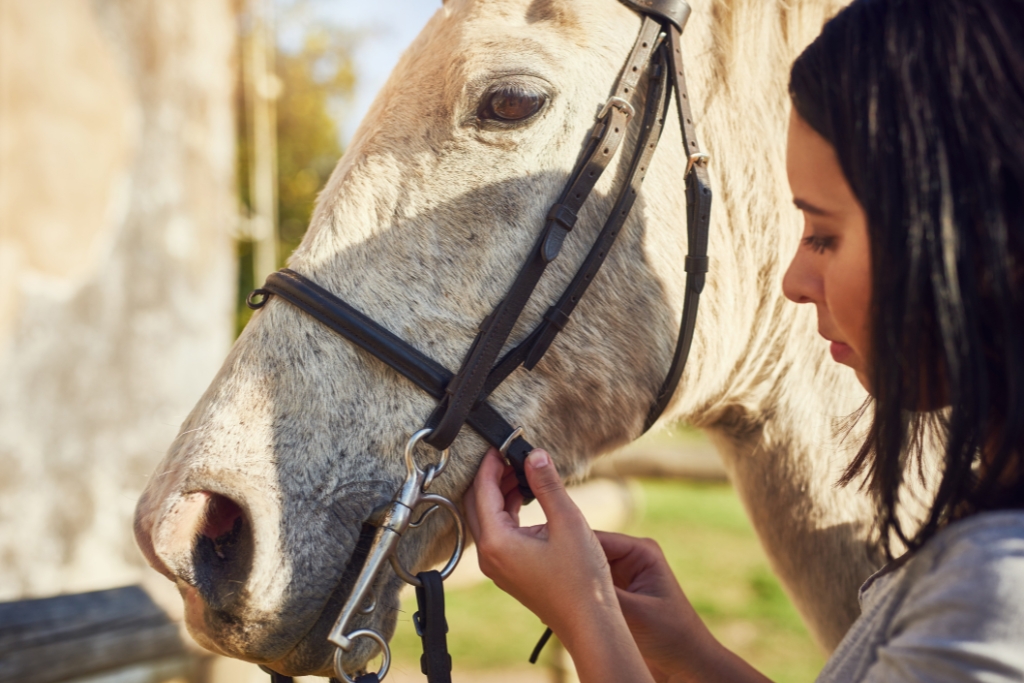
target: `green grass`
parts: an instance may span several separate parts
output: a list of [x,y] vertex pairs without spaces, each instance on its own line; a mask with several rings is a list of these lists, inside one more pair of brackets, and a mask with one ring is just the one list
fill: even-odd
[[[774,680],[784,683],[813,680],[825,661],[774,576],[732,488],[721,484],[698,484],[673,481],[644,481],[642,512],[626,532],[656,539],[661,545],[684,590],[713,633],[730,648]],[[522,666],[544,628],[538,619],[491,583],[447,592],[450,649],[457,670],[501,669]],[[410,623],[416,600],[405,600],[393,646],[397,665],[417,671],[421,644]]]

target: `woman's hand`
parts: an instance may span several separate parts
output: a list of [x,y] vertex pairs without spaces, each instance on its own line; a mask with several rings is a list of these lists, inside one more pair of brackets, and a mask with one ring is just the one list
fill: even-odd
[[656,681],[678,683],[685,681],[767,681],[763,676],[719,643],[708,630],[686,598],[661,549],[655,541],[606,532],[596,532],[606,554],[623,614],[638,647]]
[[641,539],[614,533],[596,532],[609,562],[620,605],[631,632],[656,681],[668,681],[672,674],[686,668],[686,663],[694,663],[694,654],[699,656],[718,645],[708,631],[685,596],[657,543],[649,539]]
[[481,570],[499,586],[531,610],[556,633],[573,658],[582,681],[650,681],[649,674],[622,615],[605,552],[576,505],[567,494],[548,453],[535,450],[526,461],[527,479],[547,518],[547,524],[520,528],[517,515],[523,500],[516,489],[514,474],[503,462],[496,449],[489,450],[465,499],[467,522],[477,544]]

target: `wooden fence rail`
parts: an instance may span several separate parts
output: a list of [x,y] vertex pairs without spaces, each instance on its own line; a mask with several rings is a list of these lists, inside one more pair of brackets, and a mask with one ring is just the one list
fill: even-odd
[[117,589],[0,604],[0,683],[52,683],[81,679],[92,674],[113,671],[141,663],[180,659],[183,666],[187,665],[189,657],[176,625],[140,586],[130,586]]

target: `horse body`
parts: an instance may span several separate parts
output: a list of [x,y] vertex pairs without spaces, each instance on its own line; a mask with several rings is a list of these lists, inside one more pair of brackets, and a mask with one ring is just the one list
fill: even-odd
[[[450,368],[457,368],[481,321],[503,295],[570,171],[635,39],[640,17],[613,0],[448,0],[403,57],[321,195],[307,236],[289,264]],[[401,447],[431,411],[434,401],[390,370],[290,306],[272,299],[243,332],[218,375],[185,424],[137,506],[136,538],[152,565],[178,583],[195,638],[215,651],[271,665],[281,672],[328,673],[332,651],[325,638],[358,569],[366,518],[391,497],[405,476]],[[666,419],[686,419],[710,432],[776,569],[821,644],[833,647],[856,615],[856,586],[873,568],[867,545],[868,504],[853,491],[832,488],[844,461],[832,437],[832,419],[851,412],[864,397],[851,376],[834,367],[814,329],[813,313],[783,302],[780,275],[800,232],[785,180],[786,77],[791,60],[835,7],[826,2],[697,1],[684,40],[699,137],[713,156],[712,178],[717,194],[710,249],[712,264],[689,364]],[[613,252],[565,331],[533,372],[517,371],[491,398],[496,407],[551,452],[565,477],[582,477],[591,459],[639,436],[647,408],[664,378],[675,342],[685,277],[685,198],[681,185],[685,167],[678,131],[670,123],[636,206]],[[571,278],[608,211],[625,166],[621,153],[588,202],[559,259],[549,267],[511,340],[521,339]],[[544,96],[544,109],[520,125],[482,122],[477,114],[493,89],[504,85]],[[457,500],[471,480],[486,444],[466,427],[453,446],[451,464],[431,489]],[[446,557],[452,531],[439,515],[400,545],[402,564],[416,572]],[[391,633],[400,581],[387,571],[374,587],[379,606],[362,624]],[[372,653],[362,640],[348,661],[356,667]]]

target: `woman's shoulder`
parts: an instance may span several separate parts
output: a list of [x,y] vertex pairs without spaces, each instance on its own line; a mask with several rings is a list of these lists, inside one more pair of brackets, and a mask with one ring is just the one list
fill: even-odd
[[[904,568],[905,596],[889,627],[889,641],[879,653],[880,659],[930,671],[945,680],[969,680],[980,673],[1009,675],[1012,681],[1024,676],[1024,594],[1024,510],[977,514],[953,524],[937,534],[922,547]],[[950,676],[938,675],[945,670]]]
[[841,644],[818,680],[823,682],[844,681],[876,682],[898,680],[945,681],[1024,681],[1024,579],[1024,510],[976,514],[943,529],[911,556],[879,574],[865,586],[864,613]]
[[919,565],[917,572],[909,572],[923,579],[931,576],[947,582],[955,582],[959,579],[975,578],[992,573],[999,575],[1008,574],[1007,578],[1024,583],[1024,509],[979,513],[949,525],[929,540],[908,563]]

